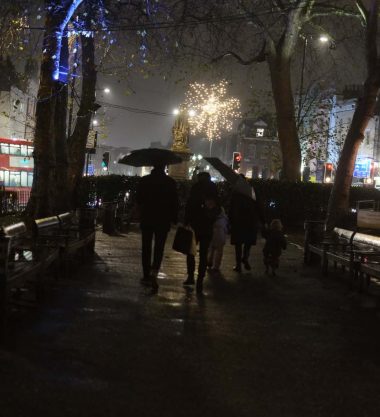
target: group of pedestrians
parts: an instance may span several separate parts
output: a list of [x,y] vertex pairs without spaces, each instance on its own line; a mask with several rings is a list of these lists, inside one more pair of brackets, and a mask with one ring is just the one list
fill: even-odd
[[[187,286],[195,285],[198,293],[202,292],[204,279],[208,269],[214,273],[219,272],[222,260],[224,247],[229,232],[231,232],[231,243],[235,248],[236,263],[233,269],[237,272],[241,272],[243,267],[248,271],[252,269],[249,260],[251,246],[256,244],[258,232],[262,230],[266,241],[263,251],[265,268],[268,273],[270,268],[273,275],[278,267],[279,259],[282,249],[286,249],[286,242],[282,229],[282,225],[279,219],[273,220],[268,228],[262,211],[258,203],[253,189],[244,177],[240,176],[233,188],[228,214],[224,210],[219,199],[217,187],[212,181],[208,172],[200,172],[191,189],[185,208],[184,225],[190,227],[194,232],[196,241],[199,246],[199,258],[197,272],[197,277],[195,281],[196,258],[195,254],[187,254],[187,277],[183,284]],[[179,203],[176,182],[165,173],[165,167],[156,165],[150,174],[142,178],[138,186],[136,198],[140,216],[140,225],[142,236],[142,260],[143,274],[142,283],[151,286],[154,291],[158,290],[157,276],[162,262],[165,244],[170,227],[178,222]],[[154,240],[153,258],[151,252]]]

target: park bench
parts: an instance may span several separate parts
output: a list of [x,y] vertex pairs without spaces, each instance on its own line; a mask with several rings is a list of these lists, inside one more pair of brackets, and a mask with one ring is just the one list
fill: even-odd
[[57,235],[57,240],[60,247],[60,253],[63,270],[66,274],[68,267],[68,261],[74,256],[79,256],[82,261],[89,255],[93,255],[95,248],[95,236],[96,210],[92,209],[80,209],[76,215],[70,212],[59,214],[57,218],[59,222],[59,229]]
[[313,255],[317,255],[321,263],[323,275],[328,275],[328,270],[329,262],[332,262],[336,269],[339,264],[343,270],[348,269],[352,284],[352,286],[359,277],[359,289],[361,290],[363,286],[363,278],[365,278],[368,286],[371,275],[380,279],[380,237],[373,235],[380,230],[380,211],[377,211],[373,201],[373,207],[364,209],[360,207],[362,203],[368,204],[370,201],[362,201],[357,203],[357,222],[355,230],[350,230],[342,228],[334,228],[333,232],[327,237],[324,233],[324,222],[305,222],[305,246],[304,257],[305,263],[309,263],[313,259]]
[[58,222],[50,218],[45,219],[40,219],[35,222],[35,228],[31,233],[27,228],[24,222],[17,223],[0,229],[0,337],[4,336],[8,312],[12,293],[19,294],[19,289],[28,285],[33,284],[37,301],[43,297],[45,280],[45,276],[48,269],[59,257],[59,247],[50,244],[45,238],[53,231]]

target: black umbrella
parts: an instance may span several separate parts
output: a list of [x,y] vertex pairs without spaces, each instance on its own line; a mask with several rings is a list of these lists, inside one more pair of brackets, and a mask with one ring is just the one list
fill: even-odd
[[212,165],[228,182],[234,186],[234,190],[251,198],[256,200],[256,195],[254,190],[249,183],[230,167],[224,163],[218,158],[214,157],[204,157],[204,159]]
[[182,158],[177,155],[173,152],[169,150],[164,149],[148,148],[143,149],[135,150],[129,154],[125,156],[118,161],[119,163],[133,166],[138,167],[146,166],[167,165],[171,165],[180,163],[183,161]]
[[235,184],[239,177],[239,174],[237,173],[230,167],[224,163],[218,158],[214,157],[205,157],[202,159],[204,159],[212,165],[226,180],[232,184]]

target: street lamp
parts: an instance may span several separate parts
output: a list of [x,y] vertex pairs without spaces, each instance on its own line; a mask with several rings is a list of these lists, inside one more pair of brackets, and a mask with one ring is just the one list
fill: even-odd
[[[309,38],[311,41],[312,37],[311,35],[300,35],[303,40],[303,45],[302,64],[301,71],[300,84],[299,95],[298,106],[297,123],[299,126],[300,122],[301,116],[302,98],[304,85],[304,73],[305,69],[306,53]],[[330,38],[326,35],[323,34],[318,37],[320,43],[325,44],[330,41]]]
[[93,122],[93,126],[98,126],[99,122],[98,124],[98,120],[94,119]]

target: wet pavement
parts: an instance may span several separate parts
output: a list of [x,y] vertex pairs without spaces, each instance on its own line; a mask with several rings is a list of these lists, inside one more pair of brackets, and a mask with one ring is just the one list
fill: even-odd
[[0,350],[1,387],[0,402],[0,417],[41,415],[49,417],[88,416],[175,417],[200,416],[204,417],[331,416],[378,416],[380,412],[380,358],[379,313],[377,297],[359,294],[349,290],[347,283],[335,272],[323,280],[316,268],[302,267],[302,250],[292,244],[284,254],[278,277],[265,276],[261,258],[262,241],[254,250],[251,257],[253,271],[239,275],[232,271],[233,250],[228,244],[223,263],[223,277],[209,276],[205,282],[204,297],[181,286],[185,275],[185,257],[170,250],[172,235],[169,240],[160,278],[160,289],[156,296],[140,285],[140,236],[136,231],[116,238],[99,233],[96,247],[97,255],[93,263],[73,266],[74,273],[67,279],[53,279],[49,286],[47,303],[39,309],[29,303],[15,311],[11,319],[12,330],[6,347]]

